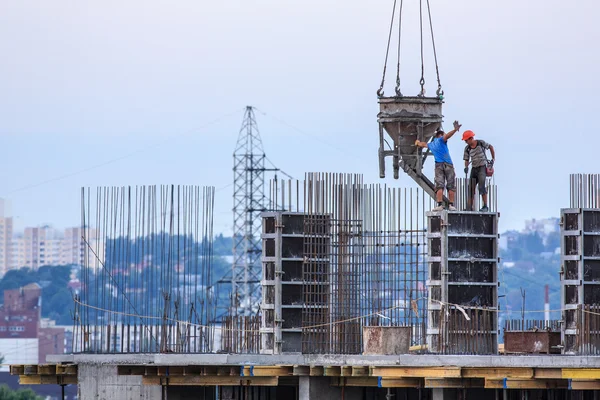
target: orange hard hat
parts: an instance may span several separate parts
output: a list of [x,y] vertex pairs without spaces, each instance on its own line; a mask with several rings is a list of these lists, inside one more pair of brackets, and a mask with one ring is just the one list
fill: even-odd
[[465,130],[463,134],[462,139],[464,141],[468,140],[469,138],[473,138],[475,136],[474,132],[470,130]]

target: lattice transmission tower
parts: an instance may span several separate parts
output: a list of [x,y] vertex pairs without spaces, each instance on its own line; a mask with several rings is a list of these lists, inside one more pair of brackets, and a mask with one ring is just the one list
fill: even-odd
[[251,315],[257,312],[260,301],[261,255],[261,212],[268,211],[268,199],[265,195],[265,173],[279,170],[274,167],[268,169],[265,165],[266,157],[252,106],[247,106],[235,149],[233,170],[234,174],[233,210],[234,218],[232,280],[233,312],[239,315]]

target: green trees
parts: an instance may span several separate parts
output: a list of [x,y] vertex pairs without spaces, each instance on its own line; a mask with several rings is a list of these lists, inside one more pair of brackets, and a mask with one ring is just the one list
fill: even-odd
[[[8,271],[0,281],[0,293],[4,293],[4,290],[17,289],[32,283],[36,283],[40,285],[42,289],[42,317],[56,320],[57,324],[72,324],[71,313],[73,306],[72,296],[67,285],[70,279],[71,266],[43,266],[36,271],[26,268],[22,268]],[[1,296],[0,301],[4,301]]]
[[43,398],[35,394],[35,392],[30,389],[26,389],[14,390],[10,389],[5,383],[0,386],[0,400],[43,400]]
[[[501,283],[499,290],[501,311],[501,315],[508,319],[520,319],[523,299],[521,289],[525,290],[525,299],[526,319],[544,319],[544,308],[545,286],[549,285],[551,310],[556,310],[560,308],[560,255],[555,253],[556,248],[560,246],[560,232],[552,232],[543,236],[538,233],[519,233],[514,231],[509,233],[511,238],[506,249],[499,252],[502,261],[499,271],[499,279]],[[551,319],[559,319],[561,314],[557,312],[551,312]]]

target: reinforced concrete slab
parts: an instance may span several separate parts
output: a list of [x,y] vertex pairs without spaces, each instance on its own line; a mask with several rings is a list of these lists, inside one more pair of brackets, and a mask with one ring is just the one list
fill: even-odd
[[109,355],[78,354],[74,355],[49,356],[46,362],[53,363],[63,362],[81,364],[130,365],[206,365],[232,366],[245,365],[297,365],[326,366],[330,365],[341,366],[395,366],[418,367],[443,367],[447,366],[464,367],[527,367],[550,368],[600,368],[600,356],[537,355],[533,356],[503,356],[491,355],[481,356],[459,355],[411,355],[389,356],[337,355],[240,355],[214,354],[117,354]]

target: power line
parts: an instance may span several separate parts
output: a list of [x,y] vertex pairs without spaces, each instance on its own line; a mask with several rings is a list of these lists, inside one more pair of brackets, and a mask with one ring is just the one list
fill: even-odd
[[[170,136],[169,138],[148,146],[140,147],[133,151],[122,156],[116,157],[100,163],[72,172],[32,184],[26,185],[20,188],[15,189],[6,193],[0,197],[5,197],[12,194],[34,188],[50,183],[62,180],[112,164],[125,159],[129,158],[142,152],[151,149],[164,145],[165,143],[173,141],[173,136]],[[236,110],[221,116],[197,128],[180,134],[175,136],[186,136],[199,130],[203,130],[231,116],[239,114],[240,109],[236,109]]]
[[288,127],[301,134],[305,136],[310,137],[334,149],[339,151],[344,154],[347,154],[347,151],[339,147],[324,140],[320,137],[316,135],[307,132],[283,120],[265,112],[255,107],[252,107],[257,111],[263,115],[268,117],[277,122]]

